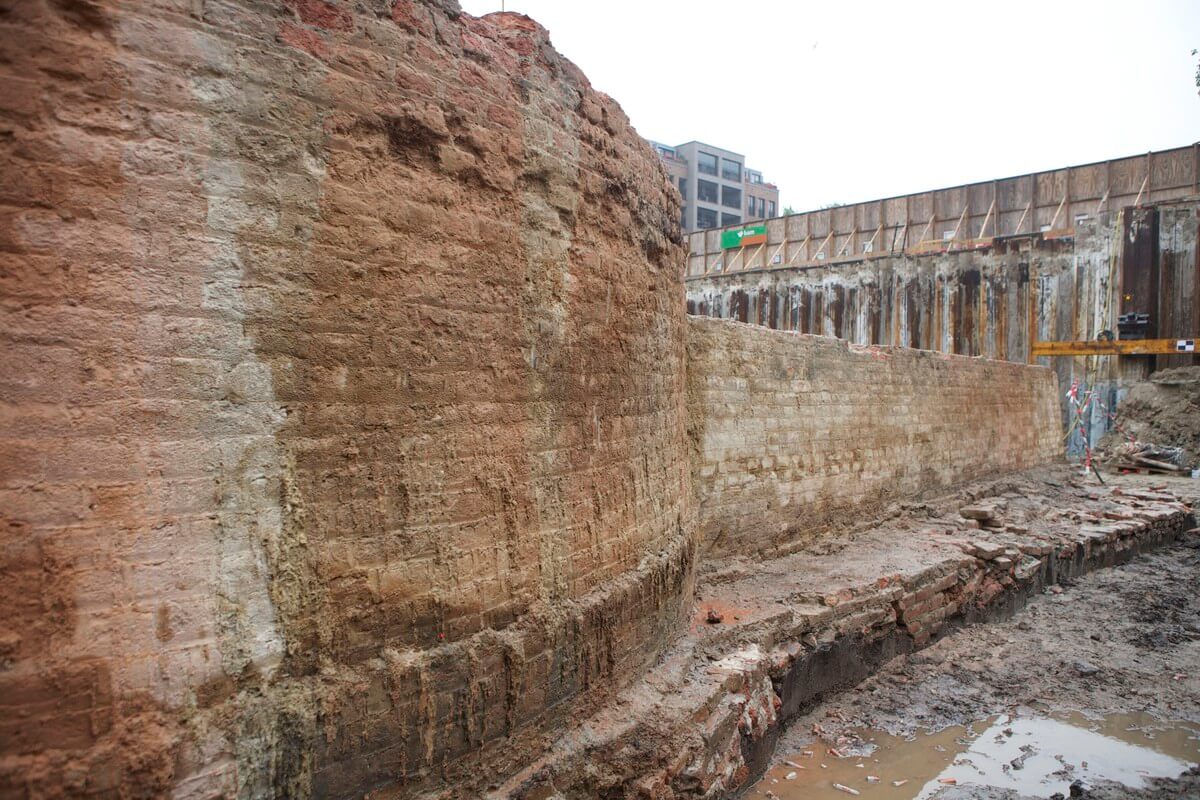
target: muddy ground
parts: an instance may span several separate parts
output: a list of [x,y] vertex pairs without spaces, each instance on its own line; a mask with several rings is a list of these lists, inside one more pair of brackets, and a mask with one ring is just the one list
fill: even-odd
[[[1000,713],[1083,714],[1092,717],[1111,714],[1145,712],[1158,719],[1200,723],[1200,535],[1192,533],[1172,546],[1113,569],[1101,570],[1064,587],[1048,590],[1007,621],[978,625],[953,631],[923,651],[895,660],[856,688],[836,696],[793,723],[777,749],[777,762],[813,746],[851,748],[860,740],[854,729],[867,729],[908,736],[919,730],[935,730],[975,722]],[[1200,775],[1190,774],[1137,791],[1116,785],[1088,786],[1086,796],[1098,798],[1135,797],[1200,797]],[[940,799],[1025,797],[1007,790],[947,787],[935,795]],[[1172,489],[1197,499],[1200,481],[1172,481]]]

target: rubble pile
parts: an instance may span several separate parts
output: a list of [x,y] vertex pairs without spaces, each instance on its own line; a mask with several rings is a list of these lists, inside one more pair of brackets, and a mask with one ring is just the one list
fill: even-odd
[[[1107,461],[1116,468],[1135,466],[1155,468],[1165,463],[1188,469],[1200,466],[1200,366],[1162,370],[1151,375],[1149,380],[1134,384],[1117,408],[1115,425],[1101,442]],[[1159,464],[1145,464],[1144,457]]]

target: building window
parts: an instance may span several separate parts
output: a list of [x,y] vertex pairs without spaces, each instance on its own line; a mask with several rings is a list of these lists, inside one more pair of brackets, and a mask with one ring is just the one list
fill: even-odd
[[718,214],[716,210],[704,208],[697,208],[696,213],[696,229],[706,229],[718,227]]
[[726,226],[737,225],[741,223],[741,220],[740,216],[734,214],[722,213],[721,218],[721,225]]
[[681,226],[684,230],[688,230],[688,209],[685,205],[681,211]]
[[741,164],[737,162],[726,159],[722,159],[722,172],[721,177],[727,180],[738,182],[742,181],[741,168]]
[[687,177],[679,177],[679,190],[681,195],[685,198],[687,197]]
[[722,186],[721,189],[722,198],[721,202],[724,207],[733,208],[741,209],[742,203],[742,194],[741,190],[727,186]]
[[763,178],[760,172],[750,170],[746,170],[746,181],[752,184],[763,184]]
[[698,200],[706,202],[718,203],[718,184],[710,181],[699,179],[697,184],[698,192]]
[[775,217],[777,213],[777,208],[776,201],[772,200],[773,201],[769,201],[769,213],[766,215],[770,217]]
[[675,155],[675,151],[671,148],[660,145],[655,146],[661,155],[672,159]]
[[718,160],[717,156],[700,151],[698,152],[697,167],[698,171],[705,174],[716,176],[718,173]]

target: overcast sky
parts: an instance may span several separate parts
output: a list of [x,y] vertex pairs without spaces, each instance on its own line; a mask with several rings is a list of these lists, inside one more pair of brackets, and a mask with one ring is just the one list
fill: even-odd
[[[1195,84],[1196,61],[1190,50],[1200,47],[1200,0],[941,2],[802,2],[787,0],[506,0],[507,9],[528,14],[548,28],[556,48],[580,66],[598,89],[616,98],[642,136],[675,145],[695,139],[746,154],[746,163],[780,186],[782,203],[803,211],[836,202],[848,203],[1180,146],[1200,140],[1200,101]],[[464,10],[477,16],[500,9],[500,0],[460,0]]]

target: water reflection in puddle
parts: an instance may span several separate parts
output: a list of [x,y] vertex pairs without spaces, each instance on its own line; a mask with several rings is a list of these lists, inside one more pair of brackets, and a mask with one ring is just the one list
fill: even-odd
[[995,786],[1044,798],[1058,791],[1068,795],[1071,782],[1081,778],[1086,785],[1101,780],[1115,781],[1134,788],[1144,787],[1146,777],[1175,777],[1200,760],[1200,727],[1184,723],[1164,723],[1145,715],[1114,715],[1098,721],[1075,715],[1060,718],[1000,716],[966,727],[951,728],[932,734],[920,734],[910,740],[870,731],[857,732],[875,749],[860,756],[837,757],[815,744],[807,751],[787,757],[744,795],[753,798],[776,796],[782,800],[852,797],[852,793],[835,787],[839,784],[866,797],[893,800],[916,800],[929,797],[950,784]]

